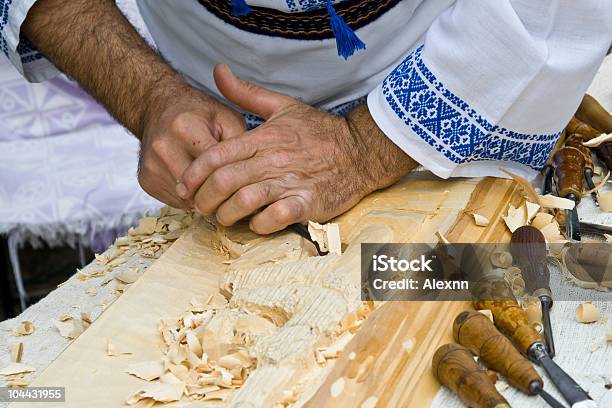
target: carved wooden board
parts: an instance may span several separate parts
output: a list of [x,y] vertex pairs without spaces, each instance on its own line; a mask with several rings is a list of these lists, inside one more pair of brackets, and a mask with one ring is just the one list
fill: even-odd
[[[159,337],[157,326],[159,319],[179,316],[194,297],[203,299],[218,290],[219,282],[227,268],[226,258],[214,248],[215,235],[203,220],[199,220],[120,298],[115,302],[38,377],[32,386],[66,386],[67,403],[47,406],[88,407],[121,407],[126,397],[138,388],[142,381],[123,372],[129,363],[159,358]],[[357,333],[322,385],[311,394],[310,407],[330,402],[330,386],[336,379],[345,375],[350,363],[357,363],[371,354],[377,357],[370,376],[362,383],[348,381],[345,390],[333,403],[357,407],[366,398],[375,394],[383,406],[423,406],[432,399],[439,386],[430,374],[431,356],[439,344],[450,340],[450,323],[457,313],[466,307],[465,302],[390,302],[378,309]],[[424,179],[418,175],[406,179],[390,188],[367,197],[351,211],[338,218],[344,243],[353,240],[362,228],[374,224],[386,224],[392,229],[395,242],[435,242],[435,231],[443,232],[452,242],[501,242],[510,239],[500,218],[509,203],[516,203],[519,199],[516,185],[511,181],[493,179],[450,181]],[[293,234],[285,232],[258,241],[259,250],[252,253],[256,259],[267,253],[284,262],[280,243],[303,249],[286,256],[305,255],[311,250]],[[106,356],[106,342],[109,337],[117,347],[135,352],[132,356],[110,357]],[[488,227],[477,227],[466,210],[476,211],[492,220]],[[402,343],[408,338],[414,338],[416,346],[411,353],[402,353]],[[357,360],[349,361],[346,356],[353,350],[359,351]],[[13,403],[14,408],[28,406]]]

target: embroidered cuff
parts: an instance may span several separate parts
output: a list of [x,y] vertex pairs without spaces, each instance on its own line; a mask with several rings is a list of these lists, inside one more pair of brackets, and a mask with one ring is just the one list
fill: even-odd
[[428,69],[421,57],[422,45],[412,53],[369,95],[368,104],[374,119],[385,134],[414,159],[440,177],[463,176],[504,176],[497,168],[504,167],[532,179],[544,165],[561,132],[550,134],[524,134],[494,125],[470,107],[469,103],[456,96]]

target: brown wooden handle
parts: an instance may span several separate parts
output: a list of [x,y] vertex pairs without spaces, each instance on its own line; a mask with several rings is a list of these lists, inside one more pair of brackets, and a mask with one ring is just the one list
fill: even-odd
[[576,113],[576,118],[581,121],[589,124],[602,133],[612,133],[612,115],[606,111],[604,107],[600,105],[596,99],[586,93]]
[[528,350],[530,346],[537,342],[542,342],[541,336],[529,322],[526,314],[523,308],[514,300],[504,300],[477,300],[473,302],[476,310],[488,309],[491,310],[494,317],[495,326],[515,344],[523,354],[527,355]]
[[583,153],[585,160],[585,167],[592,170],[594,169],[592,157],[591,153],[591,149],[583,144],[586,140],[584,136],[580,134],[574,133],[565,138],[565,146],[571,147],[575,148],[579,150]]
[[530,295],[539,290],[545,290],[547,295],[551,296],[549,285],[550,277],[550,272],[547,265],[546,260],[547,255],[545,238],[540,230],[532,226],[522,226],[515,230],[511,237],[510,251],[519,268],[521,269],[525,285],[526,290]]
[[453,323],[453,334],[456,341],[467,348],[473,353],[479,356],[482,362],[505,377],[511,384],[525,393],[533,395],[533,388],[529,386],[536,381],[542,388],[543,384],[542,379],[527,359],[520,354],[508,338],[498,331],[488,317],[479,312],[471,311],[466,311],[459,314]]
[[481,408],[509,408],[510,406],[503,396],[498,392],[485,370],[483,370],[476,364],[470,351],[464,347],[456,344],[447,344],[440,347],[433,356],[432,365],[433,372],[440,383],[446,386],[459,396],[462,401],[470,407]]
[[565,128],[566,134],[570,135],[574,133],[578,133],[585,136],[587,141],[600,135],[602,132],[596,129],[573,116],[569,123]]
[[577,149],[570,147],[565,147],[558,150],[553,157],[554,175],[558,193],[560,197],[565,197],[569,194],[574,194],[578,200],[582,196],[585,162],[584,155]]

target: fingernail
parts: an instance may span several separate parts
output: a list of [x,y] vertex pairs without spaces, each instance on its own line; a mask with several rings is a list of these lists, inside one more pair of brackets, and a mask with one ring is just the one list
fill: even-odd
[[176,185],[176,192],[179,197],[183,198],[183,199],[188,197],[188,193],[189,193],[185,185],[181,182]]

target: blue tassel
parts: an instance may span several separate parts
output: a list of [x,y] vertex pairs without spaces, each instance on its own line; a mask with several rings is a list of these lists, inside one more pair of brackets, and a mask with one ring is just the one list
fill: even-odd
[[356,34],[348,25],[341,16],[337,14],[330,0],[326,0],[326,4],[330,19],[330,24],[336,40],[338,55],[342,57],[346,60],[358,50],[362,49],[366,49],[365,43],[364,43],[358,38]]
[[232,15],[237,16],[242,16],[246,15],[250,13],[251,9],[248,5],[245,0],[231,0],[232,10]]

